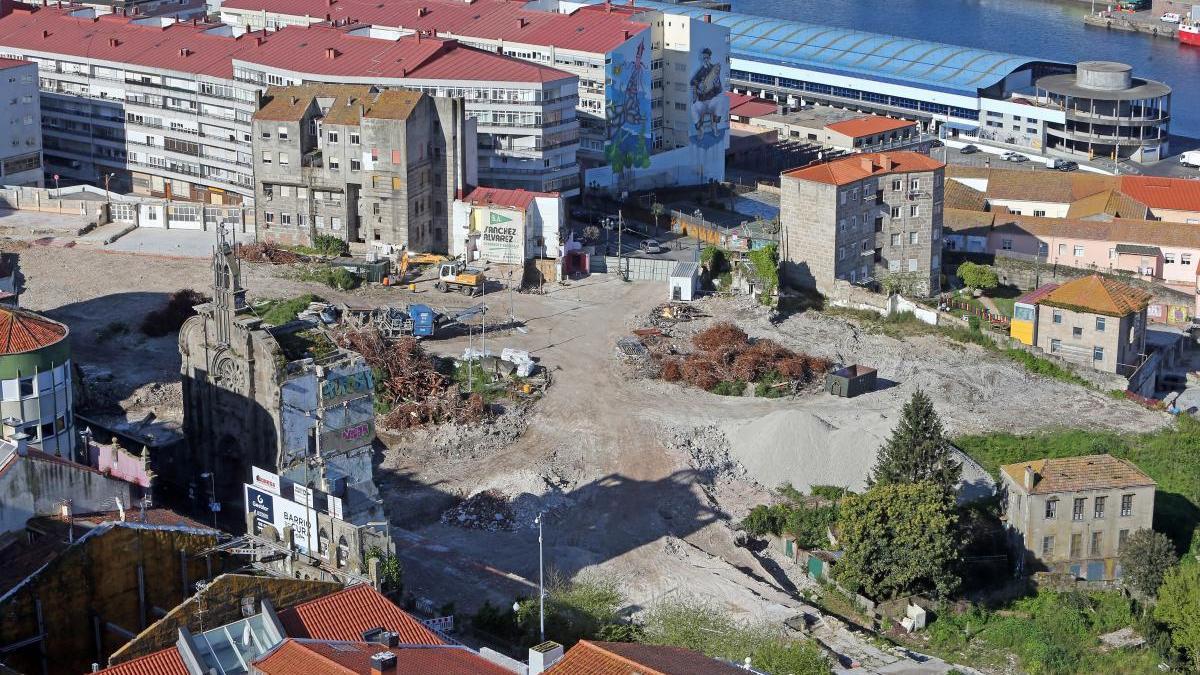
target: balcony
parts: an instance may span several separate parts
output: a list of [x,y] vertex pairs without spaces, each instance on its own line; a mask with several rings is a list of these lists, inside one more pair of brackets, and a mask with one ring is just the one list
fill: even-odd
[[324,168],[322,149],[315,149],[305,153],[301,157],[301,166],[305,168]]

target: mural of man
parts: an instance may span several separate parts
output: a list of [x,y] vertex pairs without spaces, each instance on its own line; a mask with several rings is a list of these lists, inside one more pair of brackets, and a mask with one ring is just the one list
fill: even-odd
[[724,91],[721,75],[721,65],[712,63],[712,50],[706,47],[701,52],[702,62],[690,81],[692,93],[692,118],[696,136],[703,136],[705,121],[709,123],[709,128],[713,135],[719,135],[718,125],[721,121],[718,106]]

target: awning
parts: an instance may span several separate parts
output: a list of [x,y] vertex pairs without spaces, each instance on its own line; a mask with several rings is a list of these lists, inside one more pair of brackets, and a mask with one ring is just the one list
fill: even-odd
[[979,125],[965,122],[951,121],[947,121],[943,124],[946,128],[969,132],[975,132],[979,130]]

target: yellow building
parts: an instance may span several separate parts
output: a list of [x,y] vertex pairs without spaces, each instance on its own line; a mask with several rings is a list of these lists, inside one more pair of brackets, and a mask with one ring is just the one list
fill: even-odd
[[1058,284],[1051,283],[1042,286],[1022,296],[1015,301],[1013,317],[1010,326],[1010,336],[1026,345],[1032,346],[1036,344],[1037,332],[1037,305],[1047,295],[1058,288]]

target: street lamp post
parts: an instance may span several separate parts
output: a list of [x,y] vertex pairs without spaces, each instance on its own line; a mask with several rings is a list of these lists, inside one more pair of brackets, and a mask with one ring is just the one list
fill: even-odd
[[543,532],[542,528],[543,514],[540,513],[534,520],[538,527],[539,563],[539,631],[540,641],[545,642],[544,623],[544,599],[545,595],[543,569]]
[[201,479],[210,479],[210,493],[211,499],[209,506],[212,516],[214,529],[217,527],[217,514],[220,509],[220,504],[217,499],[215,485],[215,472],[204,472],[200,474]]

